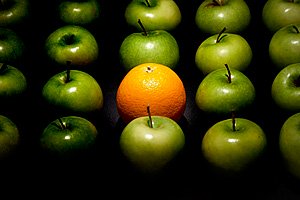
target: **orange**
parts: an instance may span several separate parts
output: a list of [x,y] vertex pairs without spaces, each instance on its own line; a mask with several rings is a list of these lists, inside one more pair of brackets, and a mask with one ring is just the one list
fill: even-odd
[[154,63],[144,63],[136,66],[129,71],[123,78],[117,90],[116,99],[117,109],[121,118],[127,123],[136,118],[142,116],[148,116],[147,107],[148,105],[150,108],[150,112],[152,116],[156,115],[168,117],[176,121],[179,121],[185,111],[186,103],[186,93],[184,85],[182,81],[175,71],[165,65]]

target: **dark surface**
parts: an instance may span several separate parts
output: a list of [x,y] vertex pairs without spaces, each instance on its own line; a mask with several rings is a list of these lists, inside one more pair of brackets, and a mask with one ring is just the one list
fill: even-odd
[[257,99],[251,108],[237,115],[254,121],[264,129],[268,140],[268,147],[263,157],[246,172],[236,177],[224,177],[215,173],[202,157],[201,150],[201,140],[206,130],[216,122],[225,118],[210,116],[200,111],[195,105],[194,98],[198,86],[203,77],[194,64],[194,56],[199,45],[207,36],[198,30],[194,22],[194,17],[200,2],[195,0],[185,1],[176,1],[182,12],[182,23],[172,33],[177,40],[181,50],[180,63],[176,71],[185,84],[187,95],[187,107],[183,119],[179,122],[186,135],[186,145],[184,150],[174,162],[160,175],[153,177],[146,177],[133,170],[121,155],[118,145],[118,139],[124,125],[118,116],[115,103],[115,95],[118,85],[125,74],[118,60],[118,49],[123,39],[134,30],[126,25],[123,13],[128,1],[116,1],[100,0],[101,10],[101,17],[99,21],[87,27],[95,36],[99,44],[100,54],[97,63],[82,69],[95,77],[101,86],[105,97],[103,110],[99,113],[87,116],[96,126],[100,133],[95,148],[88,153],[75,159],[67,160],[56,159],[48,156],[39,147],[39,137],[45,127],[53,120],[66,114],[54,109],[50,109],[41,97],[41,90],[44,83],[55,73],[62,71],[49,63],[43,49],[44,42],[47,36],[57,28],[63,25],[56,17],[56,10],[57,1],[31,1],[32,6],[31,17],[26,23],[14,28],[23,38],[27,46],[27,50],[24,58],[18,66],[24,73],[28,80],[28,91],[20,98],[7,102],[5,106],[1,106],[1,113],[12,119],[20,129],[21,137],[21,145],[18,151],[7,160],[1,162],[1,193],[11,189],[17,191],[9,195],[18,195],[17,189],[24,189],[22,195],[30,197],[39,197],[38,191],[50,197],[55,197],[59,194],[68,197],[76,197],[83,194],[86,200],[92,197],[96,199],[130,198],[149,199],[217,199],[221,198],[240,199],[300,199],[299,182],[285,170],[278,149],[278,137],[281,125],[290,114],[279,109],[273,104],[270,94],[271,83],[277,72],[268,57],[268,45],[271,35],[264,27],[261,20],[261,14],[264,1],[247,1],[252,12],[252,20],[249,28],[241,33],[250,44],[253,51],[253,61],[246,73],[253,82],[257,91]]

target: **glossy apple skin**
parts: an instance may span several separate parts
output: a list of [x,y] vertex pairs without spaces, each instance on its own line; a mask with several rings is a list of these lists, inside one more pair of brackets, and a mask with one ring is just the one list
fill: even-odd
[[293,1],[289,0],[267,0],[263,8],[262,15],[262,19],[265,25],[270,32],[274,33],[281,28],[287,25],[291,24],[300,23],[300,1],[298,0]]
[[94,22],[99,18],[100,14],[100,9],[99,2],[96,0],[85,0],[77,1],[79,0],[75,0],[73,1],[62,1],[59,5],[58,9],[59,17],[63,22],[67,24],[80,25],[85,25],[90,24]]
[[66,62],[70,61],[72,66],[79,67],[83,67],[94,64],[98,57],[99,51],[98,44],[95,38],[91,32],[85,28],[81,26],[73,25],[66,25],[57,29],[48,36],[45,42],[45,49],[50,60],[59,65],[60,66],[66,66]]
[[7,99],[18,96],[24,93],[27,89],[27,80],[24,74],[17,68],[13,66],[9,65],[3,66],[3,63],[0,63],[0,98],[7,98]]
[[77,70],[70,70],[70,81],[66,81],[67,79],[67,72],[65,71],[56,74],[49,79],[45,84],[42,90],[42,95],[45,100],[51,105],[55,107],[59,108],[76,113],[86,113],[97,112],[102,109],[103,105],[103,94],[100,86],[96,80],[92,76],[85,72]]
[[77,116],[68,116],[60,118],[66,128],[63,128],[58,119],[54,120],[49,124],[47,126],[43,131],[40,137],[40,144],[43,150],[50,154],[55,156],[68,157],[72,157],[80,153],[83,153],[91,148],[95,144],[98,133],[97,129],[90,121],[85,118]]
[[280,131],[279,140],[279,146],[284,165],[291,174],[299,179],[300,179],[300,160],[299,156],[300,148],[300,129],[299,131],[300,123],[300,113],[296,113],[292,115],[284,122]]
[[18,62],[23,58],[25,49],[25,45],[22,38],[12,29],[3,27],[0,27],[0,50],[1,48],[0,55],[0,62],[3,63],[12,64],[12,65]]
[[163,64],[173,69],[175,69],[179,61],[179,47],[177,42],[175,38],[168,32],[164,30],[156,30],[154,31],[148,31],[146,36],[144,32],[137,33],[133,33],[127,36],[123,41],[119,49],[120,59],[122,66],[128,71],[135,66],[143,63],[150,62],[158,63]]
[[6,159],[10,157],[17,149],[20,143],[20,135],[19,130],[17,126],[12,120],[7,117],[3,115],[0,115],[0,160]]
[[4,6],[3,10],[0,11],[0,26],[3,27],[15,27],[23,23],[29,18],[31,14],[29,13],[31,12],[30,8],[30,4],[28,0],[6,0],[8,1],[4,1]]
[[249,78],[241,72],[235,69],[231,69],[231,83],[229,83],[226,75],[228,73],[224,66],[224,69],[218,69],[208,74],[200,83],[196,92],[196,98],[195,96],[196,105],[203,111],[212,114],[223,115],[227,115],[233,112],[242,111],[247,108],[253,103],[255,99],[256,93],[254,86]]
[[247,119],[241,118],[236,118],[235,123],[236,131],[233,130],[233,126],[232,119],[226,119],[218,122],[208,129],[203,138],[202,143],[202,152],[204,157],[208,162],[211,165],[219,172],[231,174],[241,173],[245,170],[250,168],[263,154],[267,146],[267,139],[263,130],[259,125]]
[[253,55],[251,47],[247,41],[241,35],[232,33],[224,33],[220,36],[223,37],[217,43],[217,39],[219,34],[215,34],[209,37],[202,41],[197,50],[195,56],[195,63],[198,69],[205,75],[212,71],[220,68],[224,68],[224,64],[228,64],[232,68],[236,69],[240,71],[245,71],[249,66],[252,60]]
[[184,147],[185,143],[185,136],[181,128],[178,123],[169,118],[160,116],[152,116],[153,128],[150,127],[149,116],[137,118],[128,123],[126,127],[123,130],[120,137],[120,147],[123,154],[136,169],[143,173],[159,173],[181,152]]
[[226,32],[235,33],[240,33],[244,31],[249,25],[251,20],[251,15],[250,10],[247,4],[244,0],[225,0],[223,5],[220,5],[213,3],[213,0],[206,0],[201,3],[196,12],[195,19],[196,25],[202,32],[210,34],[217,34],[225,27],[227,28]]
[[[269,55],[272,62],[277,68],[277,69],[281,69],[292,63],[296,63],[300,62],[300,23],[298,24],[292,25],[288,25],[284,27],[283,27],[274,33],[270,41],[269,46]],[[294,25],[296,29],[293,27]]]
[[151,6],[148,7],[145,0],[132,0],[127,6],[125,12],[125,16],[126,22],[130,25],[134,27],[138,30],[142,30],[138,23],[138,19],[140,19],[144,25],[147,30],[165,30],[169,31],[173,30],[177,28],[181,21],[181,13],[179,8],[175,1],[171,0],[148,0]]
[[272,97],[277,106],[278,106],[282,109],[289,111],[293,111],[297,112],[300,111],[300,86],[299,82],[300,74],[300,63],[295,63],[289,65],[284,68],[279,72],[278,73],[274,79],[272,84],[271,91]]

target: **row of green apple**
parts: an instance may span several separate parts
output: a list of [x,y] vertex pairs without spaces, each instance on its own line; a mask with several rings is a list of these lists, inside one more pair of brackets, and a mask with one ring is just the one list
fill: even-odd
[[[166,45],[159,45],[160,43],[155,39],[156,35],[159,35],[157,29],[154,25],[158,23],[150,22],[149,23],[149,19],[145,19],[141,17],[139,19],[135,18],[134,19],[129,15],[134,11],[127,11],[126,16],[131,17],[131,21],[134,26],[137,26],[140,30],[144,31],[140,33],[136,33],[140,39],[133,39],[134,42],[128,42],[131,36],[127,38],[121,46],[120,53],[121,59],[125,68],[129,69],[139,63],[147,61],[143,59],[160,58],[153,52],[160,52],[159,55],[165,55],[162,59],[162,61],[158,60],[154,60],[157,62],[165,62],[165,64],[171,67],[175,67],[177,65],[179,57],[179,49],[178,45],[173,37],[169,33],[165,31],[161,31],[166,39],[158,39],[164,41],[171,41],[164,44],[170,44],[170,48]],[[223,74],[217,76],[222,77],[228,82],[230,77],[232,82],[235,82],[235,78],[239,78],[239,72],[234,70],[233,68],[237,67],[238,69],[242,69],[249,65],[252,55],[251,49],[245,40],[238,35],[234,34],[228,33],[228,31],[232,32],[230,26],[222,24],[215,30],[216,36],[215,34],[213,39],[219,43],[224,43],[231,38],[237,37],[239,41],[238,44],[242,43],[241,47],[247,50],[241,50],[237,52],[242,52],[247,54],[243,55],[234,55],[237,57],[242,57],[246,59],[240,59],[245,63],[239,64],[241,63],[230,63],[226,61],[221,61],[213,66],[221,66],[218,68],[224,68],[219,73]],[[95,80],[90,80],[86,81],[86,78],[83,82],[87,83],[87,86],[92,86],[97,85],[88,91],[84,88],[85,92],[84,97],[90,99],[88,100],[95,99],[95,103],[84,105],[85,100],[79,101],[77,98],[79,97],[70,97],[74,107],[69,109],[80,108],[84,110],[93,110],[92,106],[96,105],[97,109],[102,107],[101,99],[103,99],[100,87],[96,84],[90,84]],[[83,61],[79,59],[81,56],[74,56],[74,54],[71,54],[68,60],[63,59],[59,57],[62,53],[56,49],[53,53],[48,53],[50,59],[54,54],[53,61],[54,61],[66,67],[77,67],[90,64],[85,61],[92,61],[96,59],[98,55],[93,54],[97,52],[95,45],[90,48],[86,48],[93,51],[87,53],[83,52],[79,53],[82,55],[85,53],[86,57],[92,58]],[[83,75],[77,74],[78,71],[72,70],[67,70],[54,77],[50,80],[54,80],[55,84],[61,84],[63,79],[63,83],[73,83],[76,85],[67,84],[70,86],[66,92],[74,94],[78,90],[83,91],[79,88],[77,88],[76,82],[79,78],[77,77],[86,77]],[[66,35],[58,31],[53,34],[56,37],[62,37],[61,43],[62,42],[69,45],[73,44],[75,45],[71,48],[76,51],[73,47],[75,47],[80,38],[85,38],[84,34],[81,33],[81,29],[74,31],[74,26],[67,26],[63,28],[64,32],[71,33]],[[55,93],[55,91],[51,94],[51,83],[48,82],[45,86],[43,93],[46,99],[48,99],[49,103],[53,103],[55,105],[62,105],[62,109],[66,105],[65,101],[67,96],[62,96],[62,98],[58,98],[63,94],[59,93]],[[245,91],[252,91],[248,93],[243,91],[243,95],[244,99],[248,100],[249,102],[245,104],[250,104],[254,97],[254,88],[252,84],[248,85],[250,89]],[[48,129],[51,129],[55,127],[64,130],[68,127],[72,127],[66,122],[61,118],[52,123],[54,127]],[[161,3],[166,3],[174,5],[174,1],[152,1],[143,1],[147,7],[148,6],[158,5]],[[213,57],[213,60],[205,60],[202,58],[198,60],[197,55],[195,60],[198,66],[203,66],[208,63],[219,60]],[[148,43],[151,37],[153,40],[153,45],[148,45],[146,49],[143,46],[144,51],[140,48],[139,44],[139,40],[147,40]],[[226,4],[226,1],[214,1],[213,3],[209,2],[210,3],[209,7],[214,7]],[[197,100],[195,101],[204,103],[206,97],[201,97],[202,92],[197,93],[197,98],[200,98],[201,100]],[[211,70],[212,71],[211,67],[204,67],[202,71],[206,74]],[[50,47],[57,45],[51,41],[47,45],[47,49],[53,49]],[[216,52],[208,52],[208,54],[217,56],[219,54]],[[292,31],[297,33],[297,26],[293,26]],[[123,53],[121,52],[127,52],[132,52],[131,57]],[[131,6],[138,5],[138,1],[133,1]],[[166,56],[167,53],[160,53],[167,51],[173,54],[170,56]],[[228,64],[230,70],[226,69],[224,67],[224,63]],[[200,108],[204,110],[206,105],[199,105]],[[212,73],[207,76],[207,81],[211,77],[213,73]],[[72,138],[70,134],[69,136],[65,137],[65,140]],[[287,52],[288,49],[292,49],[288,46],[283,52]],[[265,145],[263,137],[259,136],[261,137],[263,142],[259,143]],[[173,60],[166,60],[166,57],[173,58]],[[224,31],[225,31],[224,27],[226,27],[227,33],[223,35]],[[166,50],[160,50],[160,48],[169,48]],[[201,52],[203,53],[199,53],[200,56],[205,54],[205,52]],[[228,75],[224,77],[224,69],[226,73]],[[180,20],[180,16],[176,22],[177,24]],[[249,80],[242,82],[248,84]],[[207,24],[215,24],[217,23],[211,22]],[[207,56],[204,58],[211,58],[212,56]],[[95,131],[93,131],[91,135],[95,135]],[[167,8],[172,8],[169,4]],[[146,29],[145,29],[141,23],[145,25]],[[251,95],[247,98],[246,94]],[[205,81],[206,77],[203,81],[203,86]],[[88,95],[94,95],[92,98]],[[242,17],[238,17],[238,19],[242,19]],[[282,55],[282,51],[278,54]],[[282,57],[279,61],[283,61]],[[236,122],[240,121],[236,118]],[[78,32],[78,35],[73,34]],[[199,91],[202,86],[199,86]],[[72,144],[71,143],[69,147],[70,149]],[[149,31],[152,29],[153,33]],[[178,14],[178,8],[176,12]],[[239,10],[238,8],[233,10]],[[70,28],[70,32],[67,28]],[[129,48],[135,48],[132,50]],[[135,50],[139,48],[139,51]],[[146,54],[147,51],[150,54]],[[99,91],[97,92],[91,92],[93,91]],[[208,108],[212,108],[209,105]],[[237,138],[236,141],[240,141]],[[55,53],[58,52],[57,56]],[[128,18],[128,23],[130,20]],[[198,24],[203,24],[202,22]],[[151,50],[155,47],[153,51]],[[210,70],[208,71],[203,71],[205,70]],[[209,91],[209,89],[204,89]],[[227,109],[232,109],[231,107]],[[214,152],[206,151],[212,153]],[[212,162],[217,162],[216,160]],[[240,16],[242,13],[239,13]],[[204,63],[200,62],[205,61]],[[140,19],[140,23],[138,23]],[[67,23],[71,23],[70,21]],[[153,25],[154,27],[150,27]],[[257,149],[261,149],[261,147]],[[172,13],[171,12],[166,13]],[[204,18],[200,17],[202,19]],[[200,46],[199,49],[200,52]],[[275,58],[277,57],[273,56]],[[234,163],[234,161],[231,162]],[[244,13],[248,12],[243,12]]]

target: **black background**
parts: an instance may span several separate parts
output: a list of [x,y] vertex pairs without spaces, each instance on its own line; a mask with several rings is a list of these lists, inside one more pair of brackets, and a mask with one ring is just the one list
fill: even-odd
[[[194,21],[196,11],[201,2],[200,0],[176,0],[182,15],[182,21],[178,28],[171,32],[177,40],[181,51],[180,63],[175,70],[182,79],[186,88],[187,96],[187,107],[183,119],[179,122],[186,136],[186,144],[182,153],[161,174],[151,177],[140,174],[133,169],[122,156],[119,150],[118,139],[124,125],[120,119],[116,110],[115,95],[117,87],[125,73],[118,59],[118,50],[123,39],[135,29],[126,25],[124,14],[125,9],[129,1],[116,1],[100,0],[101,15],[98,21],[86,27],[94,35],[98,42],[100,51],[98,60],[95,64],[82,69],[97,79],[103,91],[104,97],[104,107],[102,111],[85,117],[94,123],[100,133],[95,147],[88,153],[69,160],[63,160],[51,157],[41,150],[39,146],[39,137],[45,127],[54,119],[69,114],[50,108],[41,97],[41,90],[46,81],[57,72],[63,71],[48,61],[43,48],[46,37],[57,28],[64,25],[57,17],[57,9],[58,1],[31,1],[30,18],[20,25],[12,28],[23,38],[27,49],[24,56],[18,65],[28,79],[28,89],[22,97],[3,103],[0,108],[2,114],[13,120],[18,126],[21,136],[21,145],[15,154],[0,163],[0,182],[4,185],[0,189],[1,193],[11,189],[17,190],[24,189],[22,195],[30,197],[37,197],[41,194],[53,197],[60,195],[67,197],[76,197],[81,194],[86,198],[103,198],[110,199],[118,197],[125,198],[154,199],[215,199],[220,198],[243,199],[300,199],[299,181],[287,172],[280,157],[278,146],[278,137],[280,129],[283,123],[291,114],[276,107],[271,99],[270,92],[272,81],[278,71],[274,67],[268,58],[268,44],[272,35],[264,26],[261,19],[262,9],[265,1],[246,1],[250,8],[252,17],[250,26],[241,34],[249,43],[253,51],[253,61],[245,73],[253,82],[257,92],[256,100],[250,109],[236,115],[249,119],[260,125],[265,131],[268,141],[268,147],[262,158],[241,175],[234,177],[225,177],[215,173],[202,157],[201,150],[201,140],[207,129],[215,123],[225,118],[208,115],[200,111],[196,106],[194,101],[196,90],[203,76],[197,69],[194,62],[194,56],[199,45],[208,35],[200,32],[197,28]],[[15,192],[9,195],[18,195],[21,193]]]

